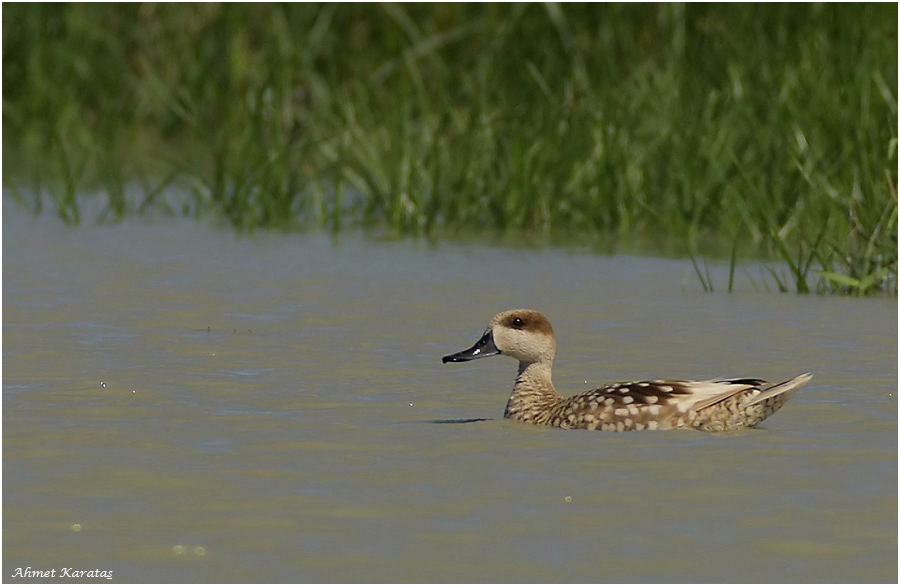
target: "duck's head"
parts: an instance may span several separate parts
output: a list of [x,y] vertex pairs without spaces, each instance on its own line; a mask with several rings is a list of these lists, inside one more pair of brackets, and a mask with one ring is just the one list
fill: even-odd
[[542,363],[551,363],[555,355],[556,347],[555,335],[549,321],[537,311],[525,309],[516,309],[502,312],[493,317],[482,337],[469,349],[443,357],[442,362],[461,362],[500,354],[513,357],[523,364]]

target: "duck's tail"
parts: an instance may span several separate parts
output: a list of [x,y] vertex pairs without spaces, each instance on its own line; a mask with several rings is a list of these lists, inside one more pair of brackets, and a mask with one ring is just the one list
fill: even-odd
[[786,381],[772,386],[764,390],[745,405],[745,414],[748,427],[754,427],[780,409],[790,397],[808,383],[812,377],[812,373],[804,373]]
[[[697,408],[697,416],[691,425],[696,429],[707,431],[723,431],[754,427],[780,409],[789,398],[806,384],[813,376],[809,373],[805,373],[781,383],[766,387],[764,381],[753,379],[729,379],[721,382],[744,385],[738,391]],[[757,390],[759,394],[752,396]]]

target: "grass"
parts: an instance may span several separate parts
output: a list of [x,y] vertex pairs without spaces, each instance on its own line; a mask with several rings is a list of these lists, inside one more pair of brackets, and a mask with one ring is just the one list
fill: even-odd
[[896,4],[432,5],[7,4],[3,11],[3,180],[5,189],[37,214],[48,205],[67,223],[81,223],[85,192],[104,198],[103,221],[149,212],[223,219],[239,230],[321,227],[334,231],[356,227],[431,238],[510,233],[534,242],[599,241],[618,251],[640,246],[692,256],[703,283],[698,256],[730,256],[732,271],[741,258],[762,258],[787,265],[780,288],[859,295],[897,291],[897,8]]

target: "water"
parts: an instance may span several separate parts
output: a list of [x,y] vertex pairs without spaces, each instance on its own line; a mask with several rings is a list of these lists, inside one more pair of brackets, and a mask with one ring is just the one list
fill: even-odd
[[[246,237],[178,221],[70,228],[5,209],[3,230],[3,573],[9,582],[17,568],[112,571],[115,582],[275,581],[682,582],[897,582],[897,301],[759,293],[745,277],[734,294],[703,294],[689,262],[551,250],[514,250],[474,245],[377,242],[350,233],[335,242],[324,236],[267,234]],[[720,435],[685,431],[614,434],[537,428],[501,418],[515,372],[515,362],[502,356],[464,365],[440,363],[440,357],[473,344],[494,312],[515,307],[537,308],[551,319],[559,338],[556,387],[571,394],[607,382],[636,378],[750,376],[781,380],[809,370],[816,378],[758,430]],[[714,267],[713,278],[725,284],[724,268]]]

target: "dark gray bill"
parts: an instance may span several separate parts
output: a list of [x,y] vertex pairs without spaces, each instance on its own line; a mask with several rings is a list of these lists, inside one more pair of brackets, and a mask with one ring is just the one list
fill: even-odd
[[473,347],[454,354],[442,357],[442,363],[453,362],[462,362],[489,356],[497,355],[501,353],[496,347],[493,340],[492,331],[488,331],[477,341]]

